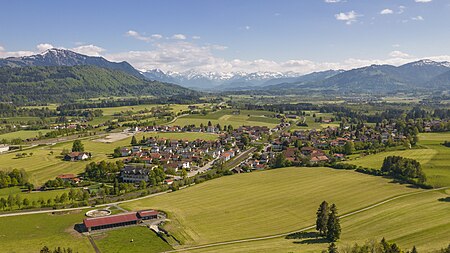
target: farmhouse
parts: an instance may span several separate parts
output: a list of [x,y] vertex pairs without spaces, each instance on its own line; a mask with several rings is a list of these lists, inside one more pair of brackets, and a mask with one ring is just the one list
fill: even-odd
[[132,212],[127,213],[108,216],[91,218],[87,218],[82,221],[88,232],[90,232],[93,230],[98,230],[111,228],[124,226],[135,225],[147,220],[153,220],[158,218],[158,211],[152,210],[142,210],[144,211]]
[[69,161],[77,161],[86,160],[90,158],[91,156],[91,154],[86,152],[72,152],[66,155],[65,154],[64,160]]
[[80,178],[76,177],[76,175],[72,174],[61,174],[56,177],[66,182],[71,182],[78,183],[80,182]]

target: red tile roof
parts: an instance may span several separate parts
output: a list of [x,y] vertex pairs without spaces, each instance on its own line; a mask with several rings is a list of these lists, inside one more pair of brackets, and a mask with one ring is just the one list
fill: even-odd
[[158,215],[158,211],[152,210],[146,210],[142,211],[138,211],[139,218],[140,216],[141,218],[144,217]]
[[66,179],[72,179],[76,177],[74,174],[60,174],[62,175],[58,175],[57,178]]
[[107,216],[103,217],[89,218],[84,219],[83,223],[87,228],[114,224],[128,222],[134,221],[138,221],[139,219],[136,212],[132,212],[128,213],[122,214]]

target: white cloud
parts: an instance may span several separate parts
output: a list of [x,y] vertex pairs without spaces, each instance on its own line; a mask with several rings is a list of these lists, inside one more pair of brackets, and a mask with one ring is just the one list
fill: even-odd
[[389,55],[390,57],[395,58],[409,58],[410,56],[409,54],[396,50],[389,53]]
[[156,39],[161,39],[163,36],[159,34],[154,34],[150,36],[146,36],[139,33],[139,32],[132,30],[130,30],[126,32],[125,35],[129,37],[135,38],[135,39],[147,42],[150,42]]
[[397,48],[401,47],[400,46],[400,44],[393,44],[392,47]]
[[186,36],[182,34],[174,34],[172,37],[172,39],[179,40],[185,40],[186,38]]
[[0,51],[4,51],[6,49],[4,47],[0,45]]
[[432,2],[432,0],[415,0],[416,3],[427,3]]
[[43,52],[49,49],[53,48],[55,47],[51,44],[47,43],[40,43],[42,44],[38,44],[36,47],[38,51],[39,52]]
[[380,11],[381,16],[382,15],[392,14],[395,12],[391,9],[382,9],[384,10]]
[[163,38],[163,36],[159,34],[153,34],[152,33],[151,38],[155,39],[159,39]]
[[324,0],[325,3],[335,3],[344,2],[346,1],[340,0]]
[[85,45],[70,49],[73,51],[82,54],[90,56],[101,56],[101,53],[105,51],[106,50],[102,48],[91,44],[89,45]]
[[199,36],[192,36],[192,39],[197,40],[201,39],[201,37]]
[[397,13],[397,14],[401,14],[404,13],[404,12],[406,8],[406,7],[402,5],[397,8],[399,9]]
[[342,12],[338,14],[335,14],[335,18],[340,21],[345,21],[347,25],[351,25],[352,23],[356,22],[358,17],[361,16],[354,11],[349,11],[351,12],[344,13]]
[[423,17],[419,15],[420,16],[413,17],[410,19],[417,21],[424,21],[424,18]]
[[[107,59],[115,61],[128,61],[138,69],[147,70],[158,68],[164,71],[184,72],[193,70],[200,72],[246,72],[248,73],[260,71],[277,72],[293,72],[302,74],[331,69],[349,69],[366,66],[374,64],[383,64],[400,65],[419,59],[406,53],[399,51],[393,51],[388,54],[387,58],[383,59],[359,59],[351,58],[340,61],[332,62],[318,62],[306,59],[292,59],[284,61],[277,61],[266,59],[256,59],[252,60],[234,59],[229,60],[219,57],[214,54],[214,50],[222,50],[227,47],[215,45],[198,45],[194,43],[186,41],[174,41],[170,42],[157,44],[155,50],[145,51],[133,51],[104,55]],[[450,59],[450,56],[441,56],[437,57],[428,57],[426,58],[443,60]]]

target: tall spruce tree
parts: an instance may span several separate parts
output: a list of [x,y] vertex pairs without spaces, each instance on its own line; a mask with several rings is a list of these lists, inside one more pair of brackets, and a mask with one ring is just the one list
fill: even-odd
[[320,232],[318,233],[323,236],[326,236],[327,232],[327,226],[329,214],[329,204],[325,201],[323,201],[320,205],[317,211],[316,230]]
[[131,144],[132,146],[136,146],[138,144],[137,141],[136,137],[133,135],[131,140]]
[[328,240],[332,242],[333,242],[337,241],[340,237],[341,232],[340,221],[338,216],[337,209],[335,204],[332,204],[331,206],[327,224],[327,231],[326,235]]

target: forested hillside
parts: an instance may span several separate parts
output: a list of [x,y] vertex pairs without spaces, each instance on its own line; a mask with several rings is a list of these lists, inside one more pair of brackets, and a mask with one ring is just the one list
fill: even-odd
[[91,66],[58,66],[56,67],[26,67],[18,68],[4,67],[0,68],[0,101],[5,102],[23,103],[28,102],[65,102],[80,99],[104,96],[128,96],[132,95],[141,96],[148,95],[161,96],[184,95],[197,93],[177,85],[145,80],[128,74],[122,71],[112,70]]

